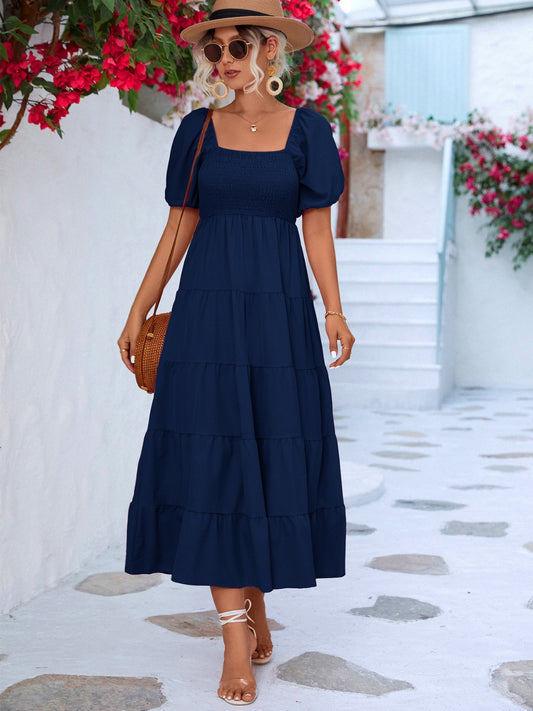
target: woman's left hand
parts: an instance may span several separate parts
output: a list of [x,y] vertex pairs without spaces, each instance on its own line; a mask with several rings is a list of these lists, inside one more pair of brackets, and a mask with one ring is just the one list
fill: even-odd
[[339,357],[327,367],[337,367],[341,365],[350,358],[353,345],[355,342],[355,338],[348,327],[345,321],[340,316],[334,315],[328,315],[325,326],[329,341],[329,348],[330,352],[337,356],[337,342],[340,341],[342,349]]

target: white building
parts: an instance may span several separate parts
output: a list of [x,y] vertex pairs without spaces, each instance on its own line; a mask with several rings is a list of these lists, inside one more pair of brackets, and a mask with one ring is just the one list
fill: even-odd
[[[167,208],[162,196],[172,131],[142,115],[131,116],[111,89],[101,95],[84,99],[64,122],[64,140],[24,123],[15,141],[1,154],[0,229],[0,387],[1,397],[0,428],[2,472],[0,479],[0,609],[6,611],[52,586],[63,576],[79,568],[97,552],[124,540],[127,506],[132,496],[136,466],[150,402],[121,363],[116,343],[141,278],[166,221]],[[431,376],[439,369],[434,357],[423,388],[414,369],[414,381],[401,381],[397,373],[409,371],[408,351],[430,359],[436,344],[412,349],[412,340],[435,337],[436,311],[422,303],[420,315],[414,316],[388,288],[399,252],[408,276],[410,261],[435,262],[439,229],[442,155],[433,149],[409,148],[370,152],[353,137],[348,237],[356,237],[361,226],[375,231],[372,247],[383,254],[364,255],[368,239],[337,240],[343,301],[359,343],[349,367],[333,374],[331,378],[354,376],[352,394],[371,404],[387,397],[406,404],[435,404],[440,392],[452,383],[475,386],[526,387],[533,385],[532,364],[533,263],[514,273],[505,253],[486,261],[479,226],[459,201],[456,228],[456,258],[449,273],[444,348],[445,380]],[[495,119],[505,122],[522,110],[533,98],[533,46],[530,40],[532,11],[459,20],[455,24],[467,28],[468,108],[486,107]],[[379,97],[379,56],[384,62],[383,33],[349,32],[351,46],[366,56],[364,103]],[[397,347],[386,342],[380,323],[396,331]],[[169,308],[180,273],[166,291],[164,308]],[[413,258],[417,240],[425,243],[426,256]],[[385,354],[390,362],[379,370],[371,366]],[[369,282],[382,280],[371,299]],[[429,328],[404,330],[418,320]],[[417,301],[437,302],[434,292]],[[357,383],[379,378],[370,388]],[[339,398],[346,389],[333,382]]]

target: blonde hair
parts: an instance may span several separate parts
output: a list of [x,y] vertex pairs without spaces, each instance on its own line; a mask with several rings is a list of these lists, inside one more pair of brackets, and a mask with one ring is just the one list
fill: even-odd
[[[284,33],[278,30],[258,26],[242,25],[237,27],[238,32],[243,38],[251,43],[250,52],[250,69],[254,78],[242,88],[246,94],[255,91],[262,96],[259,86],[265,75],[264,71],[257,65],[257,59],[260,46],[265,44],[268,37],[275,36],[278,40],[278,50],[273,61],[277,76],[281,77],[291,72],[287,54],[290,46]],[[214,96],[213,85],[218,79],[211,78],[216,65],[207,62],[202,48],[212,40],[215,30],[210,28],[192,48],[192,54],[196,67],[193,80],[206,95]]]

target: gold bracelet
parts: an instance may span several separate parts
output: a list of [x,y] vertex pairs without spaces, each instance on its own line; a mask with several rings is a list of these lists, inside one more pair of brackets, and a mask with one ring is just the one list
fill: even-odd
[[347,320],[345,316],[342,313],[338,312],[330,311],[326,311],[325,313],[325,317],[326,317],[331,314],[332,315],[338,315],[346,321]]

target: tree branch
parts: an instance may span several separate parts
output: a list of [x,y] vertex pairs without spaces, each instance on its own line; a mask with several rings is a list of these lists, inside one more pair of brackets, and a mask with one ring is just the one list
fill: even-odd
[[25,95],[21,103],[20,107],[14,122],[9,132],[4,139],[0,144],[0,150],[4,148],[8,144],[18,128],[26,110],[29,98],[29,95]]
[[60,31],[61,19],[62,15],[60,11],[57,11],[52,14],[53,34],[50,46],[47,51],[47,55],[53,55],[54,53],[60,37]]

